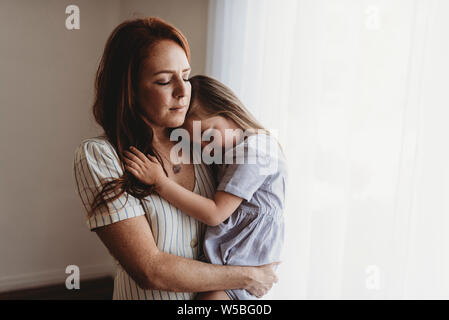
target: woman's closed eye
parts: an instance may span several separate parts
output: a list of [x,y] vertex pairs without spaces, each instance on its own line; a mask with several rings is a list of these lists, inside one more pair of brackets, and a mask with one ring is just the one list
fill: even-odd
[[163,80],[155,82],[160,85],[168,85],[171,81],[170,80],[164,81]]
[[[172,80],[168,80],[166,81],[157,81],[156,83],[160,85],[168,85],[171,81]],[[181,79],[185,82],[189,82],[190,80],[191,79],[185,78]]]

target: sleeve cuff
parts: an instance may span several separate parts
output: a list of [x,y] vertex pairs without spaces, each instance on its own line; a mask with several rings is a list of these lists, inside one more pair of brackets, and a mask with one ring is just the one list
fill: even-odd
[[252,194],[246,194],[239,188],[229,184],[225,186],[224,187],[219,185],[216,190],[217,191],[224,191],[228,193],[232,194],[245,200],[249,202],[252,197]]
[[98,213],[93,215],[85,221],[88,227],[91,231],[97,228],[118,222],[124,220],[135,217],[145,215],[145,212],[141,205],[136,205],[134,206],[126,206],[118,211],[111,213],[106,212],[102,213]]

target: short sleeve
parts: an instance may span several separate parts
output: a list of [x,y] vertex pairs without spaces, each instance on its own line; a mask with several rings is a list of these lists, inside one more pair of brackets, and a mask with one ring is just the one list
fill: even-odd
[[75,151],[73,166],[73,171],[75,186],[75,192],[79,195],[82,204],[85,210],[86,222],[90,230],[126,219],[146,214],[138,199],[125,193],[115,200],[108,203],[108,209],[104,207],[99,209],[90,218],[88,216],[94,196],[102,190],[102,183],[115,178],[119,178],[123,173],[118,157],[113,147],[107,141],[100,139],[90,139],[82,142]]
[[222,172],[217,189],[217,191],[224,191],[230,193],[248,201],[250,201],[253,195],[269,178],[272,172],[266,169],[272,167],[275,160],[272,152],[266,148],[271,147],[271,138],[267,138],[266,134],[248,137],[247,141],[234,148],[234,154],[230,162],[228,157],[221,170]]

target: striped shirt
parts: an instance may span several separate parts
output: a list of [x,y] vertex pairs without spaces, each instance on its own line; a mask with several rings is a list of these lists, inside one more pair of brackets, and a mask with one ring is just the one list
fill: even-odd
[[[141,200],[129,195],[126,203],[126,193],[114,201],[108,203],[109,212],[104,208],[99,210],[89,218],[87,214],[95,194],[101,190],[101,181],[122,176],[123,168],[115,150],[105,136],[101,136],[85,140],[76,148],[73,164],[73,172],[75,183],[75,191],[79,196],[84,207],[87,226],[91,230],[130,218],[145,215],[149,223],[157,247],[163,252],[187,258],[198,260],[202,252],[203,239],[206,226],[197,220],[185,214],[156,194],[152,194]],[[145,290],[139,287],[136,283],[123,268],[116,259],[116,266],[113,299],[166,300],[176,300],[193,299],[195,294],[188,292],[170,292],[158,290]],[[194,192],[209,198],[213,198],[215,187],[212,172],[209,167],[202,164],[194,164],[195,176],[195,183]],[[194,155],[195,159],[199,159],[199,155]]]

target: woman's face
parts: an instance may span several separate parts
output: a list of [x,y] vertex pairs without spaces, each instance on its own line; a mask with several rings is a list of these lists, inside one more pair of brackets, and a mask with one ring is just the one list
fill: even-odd
[[137,100],[145,115],[147,120],[156,128],[169,128],[178,127],[183,124],[188,106],[190,102],[191,86],[188,79],[190,72],[190,66],[184,50],[172,40],[162,40],[151,48],[148,58],[144,62],[140,72],[137,94]]

